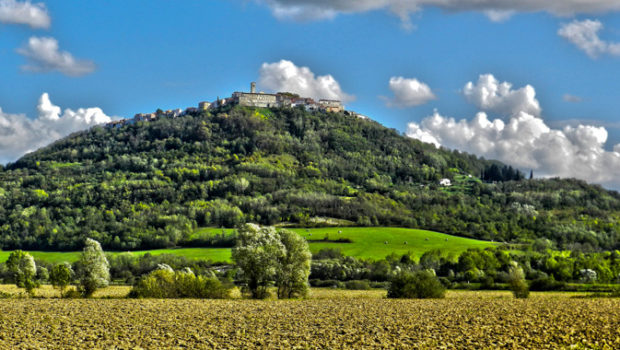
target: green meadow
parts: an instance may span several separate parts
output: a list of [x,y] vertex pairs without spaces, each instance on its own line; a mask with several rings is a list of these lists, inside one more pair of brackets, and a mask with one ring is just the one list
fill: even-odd
[[[335,248],[341,250],[344,255],[367,259],[382,259],[393,253],[398,255],[409,254],[416,259],[420,257],[426,251],[438,249],[448,255],[456,256],[469,248],[484,248],[496,245],[497,243],[453,236],[431,231],[405,228],[383,227],[331,227],[327,228],[296,228],[290,229],[306,238],[309,242],[310,248],[313,253],[325,248]],[[154,255],[165,254],[173,254],[193,259],[206,259],[214,261],[229,262],[231,258],[231,252],[229,248],[174,248],[137,251],[130,252],[135,255],[142,255],[149,253]],[[56,263],[65,261],[74,262],[79,258],[81,252],[55,252],[29,251],[35,258],[52,263]],[[232,234],[233,229],[202,228],[197,230],[193,237],[205,237],[219,233]],[[0,251],[0,261],[6,261],[11,251]],[[338,242],[338,240],[350,240],[351,243]],[[115,255],[124,252],[108,252],[108,254]]]

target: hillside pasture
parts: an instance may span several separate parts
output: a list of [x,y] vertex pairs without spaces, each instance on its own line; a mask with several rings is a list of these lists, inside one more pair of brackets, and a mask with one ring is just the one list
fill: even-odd
[[[329,227],[325,228],[292,228],[291,230],[301,235],[309,241],[311,252],[315,253],[325,248],[331,248],[340,249],[344,255],[365,259],[382,259],[393,253],[398,255],[409,254],[415,259],[419,258],[424,252],[437,249],[449,256],[455,256],[470,248],[484,248],[497,245],[496,243],[454,236],[431,231],[405,228],[385,227]],[[231,248],[209,248],[193,247],[191,248],[178,248],[132,251],[131,253],[138,256],[148,253],[153,255],[172,254],[192,259],[210,260],[216,262],[231,262]],[[73,262],[79,260],[80,252],[61,252],[29,251],[34,258],[53,263],[66,262]],[[234,233],[234,229],[210,228],[200,228],[189,238],[194,239],[205,239],[214,235],[230,235]],[[11,251],[0,251],[0,261],[6,261]],[[349,239],[351,243],[338,242],[339,239]],[[107,252],[108,254],[115,255],[124,252]]]

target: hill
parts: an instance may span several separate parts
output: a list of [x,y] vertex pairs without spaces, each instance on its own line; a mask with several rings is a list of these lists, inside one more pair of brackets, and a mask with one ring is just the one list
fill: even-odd
[[[300,108],[262,109],[236,106],[174,118],[161,118],[116,128],[97,127],[70,136],[24,157],[0,171],[0,243],[3,249],[75,250],[80,248],[85,237],[97,239],[109,250],[155,249],[191,244],[191,235],[198,226],[232,226],[244,222],[297,225],[303,227],[327,225],[396,226],[425,229],[485,240],[547,243],[546,238],[559,248],[590,250],[620,248],[620,195],[576,180],[524,180],[522,174],[509,167],[470,155],[442,149],[410,139],[375,122],[340,113],[308,112]],[[453,186],[437,185],[442,178],[451,179]],[[493,184],[481,181],[480,174],[487,180],[497,180]]]

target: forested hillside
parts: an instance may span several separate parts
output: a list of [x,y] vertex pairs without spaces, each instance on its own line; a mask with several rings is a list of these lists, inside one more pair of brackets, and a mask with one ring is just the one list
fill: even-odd
[[[80,247],[87,236],[98,240],[108,249],[156,248],[187,244],[193,230],[200,226],[233,226],[243,222],[312,226],[332,223],[369,226],[386,225],[429,229],[458,235],[498,241],[527,242],[546,237],[559,248],[591,250],[620,248],[620,195],[576,180],[527,180],[514,169],[470,155],[444,150],[408,138],[375,122],[341,114],[309,112],[299,109],[252,109],[236,107],[232,109],[138,123],[118,128],[97,127],[70,136],[24,157],[0,171],[0,245],[4,248],[73,250]],[[438,186],[441,178],[452,179],[452,187]]]

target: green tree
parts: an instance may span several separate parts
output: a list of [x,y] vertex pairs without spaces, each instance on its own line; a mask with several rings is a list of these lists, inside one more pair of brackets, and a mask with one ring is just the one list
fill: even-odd
[[58,289],[62,297],[63,293],[67,287],[72,281],[74,273],[72,268],[70,264],[65,262],[53,266],[49,277],[50,281],[54,287]]
[[86,240],[84,249],[78,262],[78,278],[79,282],[78,291],[85,297],[90,297],[99,288],[105,287],[108,285],[110,277],[109,270],[109,264],[101,247],[100,243],[92,239],[88,238]]
[[388,289],[388,298],[444,298],[445,294],[445,288],[437,278],[432,271],[423,270],[414,273],[402,271],[393,278]]
[[35,262],[32,256],[28,253],[21,250],[15,250],[10,255],[6,263],[8,269],[11,273],[14,281],[17,286],[26,289],[29,295],[34,295],[34,289],[38,287],[36,279],[37,270]]
[[241,269],[243,278],[246,283],[246,288],[252,298],[259,299],[268,297],[268,287],[275,277],[278,269],[279,262],[285,255],[285,248],[280,239],[280,238],[274,227],[260,227],[254,224],[246,224],[239,231],[236,245],[232,251],[232,258],[236,265]]
[[280,256],[276,273],[276,285],[278,289],[278,298],[303,297],[307,295],[308,287],[308,279],[310,272],[312,256],[306,240],[294,232],[286,230],[280,230],[279,233],[280,240],[285,249],[285,254]]

